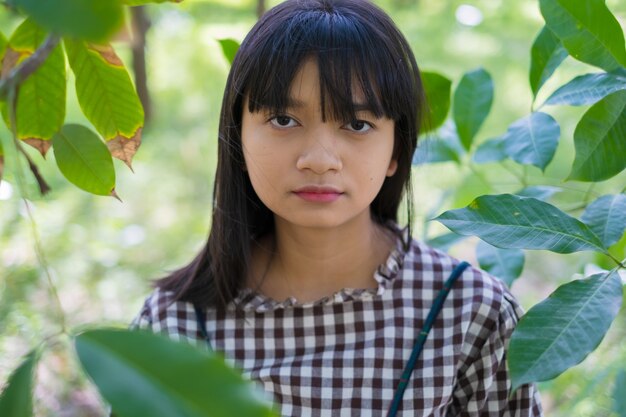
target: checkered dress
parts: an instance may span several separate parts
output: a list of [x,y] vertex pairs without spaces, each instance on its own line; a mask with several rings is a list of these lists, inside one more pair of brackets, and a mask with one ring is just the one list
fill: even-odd
[[[315,302],[299,304],[294,298],[279,302],[248,289],[242,291],[223,315],[210,308],[206,310],[206,327],[211,348],[224,353],[228,362],[259,383],[278,405],[283,416],[384,417],[389,409],[397,384],[434,299],[459,261],[418,241],[412,241],[408,251],[404,251],[399,238],[397,247],[375,273],[378,289],[346,289]],[[538,393],[534,385],[524,385],[509,397],[510,382],[505,364],[505,348],[522,311],[502,282],[482,271],[470,267],[465,270],[452,289],[430,332],[402,400],[397,416],[490,416],[525,417],[542,415]],[[172,339],[203,340],[193,305],[185,302],[173,302],[170,294],[157,289],[148,298],[132,326],[167,333]]]

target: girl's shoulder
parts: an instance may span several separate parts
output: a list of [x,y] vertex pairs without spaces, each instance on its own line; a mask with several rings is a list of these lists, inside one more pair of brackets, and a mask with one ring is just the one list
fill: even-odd
[[131,321],[130,329],[143,329],[158,333],[166,334],[171,338],[175,340],[189,341],[198,339],[200,335],[200,331],[198,328],[196,314],[193,304],[185,301],[175,300],[173,292],[165,291],[157,287],[152,292],[145,300],[143,305],[138,315]]

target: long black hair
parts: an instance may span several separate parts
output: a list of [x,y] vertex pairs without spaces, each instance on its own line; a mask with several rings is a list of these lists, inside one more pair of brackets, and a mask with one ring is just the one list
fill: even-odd
[[365,0],[287,0],[267,12],[253,27],[242,43],[236,55],[228,77],[222,104],[219,130],[218,161],[214,188],[212,226],[206,245],[191,263],[157,282],[157,287],[174,293],[174,299],[188,301],[200,306],[212,306],[222,311],[236,297],[244,282],[249,268],[252,242],[274,229],[274,215],[260,200],[253,189],[245,168],[241,140],[241,126],[244,98],[248,98],[250,113],[268,108],[280,113],[287,107],[291,82],[305,60],[314,56],[318,64],[323,119],[349,121],[355,119],[353,89],[358,88],[377,117],[385,116],[395,121],[394,157],[398,164],[396,173],[386,179],[371,205],[372,218],[380,224],[396,220],[403,193],[407,192],[407,208],[409,224],[412,210],[411,165],[425,103],[418,67],[408,43],[392,21],[380,8]]

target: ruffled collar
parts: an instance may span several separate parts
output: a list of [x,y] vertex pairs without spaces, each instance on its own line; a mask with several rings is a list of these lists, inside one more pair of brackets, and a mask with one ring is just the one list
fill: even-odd
[[357,300],[368,300],[376,296],[380,296],[389,288],[401,269],[403,264],[410,237],[407,228],[401,229],[395,224],[387,224],[397,237],[395,246],[391,251],[386,261],[379,265],[373,277],[378,284],[377,288],[344,288],[329,296],[313,301],[305,303],[299,303],[296,298],[290,297],[282,301],[278,301],[250,288],[245,288],[240,291],[238,296],[230,303],[229,308],[239,310],[256,312],[260,313],[296,307],[305,308],[323,305],[329,305]]

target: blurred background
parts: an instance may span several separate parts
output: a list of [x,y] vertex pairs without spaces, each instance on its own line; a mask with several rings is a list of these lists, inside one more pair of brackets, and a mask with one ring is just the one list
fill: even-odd
[[[37,236],[71,330],[75,332],[87,327],[107,325],[124,326],[134,318],[151,289],[151,281],[190,261],[205,241],[209,228],[213,178],[216,162],[216,138],[221,99],[229,66],[217,39],[232,38],[240,42],[257,18],[258,0],[186,0],[179,4],[150,5],[129,15],[127,27],[113,44],[129,70],[133,68],[133,43],[139,38],[131,23],[141,16],[151,23],[146,35],[146,80],[151,99],[151,117],[144,130],[142,145],[133,162],[134,173],[116,159],[117,193],[123,201],[90,195],[70,185],[50,160],[55,156],[51,152],[45,161],[37,152],[30,152],[53,191],[42,199],[28,172],[25,190],[36,224],[29,220],[11,161],[6,162],[5,177],[0,186],[0,379],[3,383],[29,349],[60,331],[56,307],[35,251]],[[532,98],[527,79],[531,44],[543,24],[537,0],[377,0],[377,4],[387,11],[410,41],[421,69],[441,73],[457,84],[463,73],[483,66],[495,79],[495,98],[492,111],[476,140],[481,141],[504,133],[510,123],[530,112]],[[552,381],[539,384],[547,416],[611,416],[611,382],[615,365],[626,363],[626,311],[624,307],[602,344],[585,362]],[[444,233],[443,226],[424,222],[443,210],[466,205],[479,194],[515,191],[521,187],[517,179],[503,166],[462,167],[447,163],[415,167],[415,235],[420,239]],[[37,416],[104,416],[105,407],[74,361],[70,339],[61,336],[43,356],[35,392]],[[557,255],[528,251],[523,275],[511,288],[526,310],[584,269],[586,263],[607,267],[606,261],[591,254]],[[560,206],[575,205],[589,189],[587,184],[563,182],[573,162],[572,129],[586,108],[558,108],[549,110],[562,125],[561,145],[545,176],[529,167],[527,175],[569,190]],[[568,59],[541,91],[538,102],[566,80],[594,69]],[[89,124],[79,111],[69,71],[67,122]],[[469,239],[451,249],[455,256],[474,262],[475,240]],[[8,37],[22,19],[0,9],[0,29]],[[626,26],[626,1],[606,0],[622,27]],[[624,172],[610,181],[626,183]],[[0,124],[0,135],[7,139],[10,133]],[[623,255],[626,241],[615,245]],[[602,195],[604,182],[592,191]],[[265,8],[279,2],[267,0]]]

